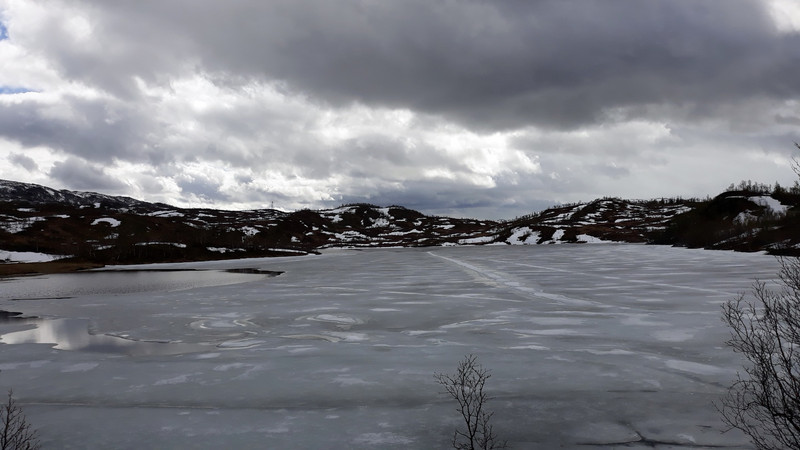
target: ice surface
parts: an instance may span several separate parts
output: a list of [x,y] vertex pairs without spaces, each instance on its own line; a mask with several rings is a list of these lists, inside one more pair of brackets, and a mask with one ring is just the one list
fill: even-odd
[[[741,359],[723,345],[729,333],[720,319],[720,303],[749,288],[753,278],[771,279],[779,264],[771,256],[637,245],[601,245],[521,246],[372,250],[330,250],[318,256],[158,265],[147,268],[256,268],[286,272],[278,277],[174,291],[75,294],[72,298],[0,301],[0,309],[53,319],[47,327],[30,320],[0,321],[0,334],[29,343],[0,344],[0,389],[12,388],[48,448],[258,448],[289,449],[448,448],[458,417],[455,406],[433,379],[434,372],[452,373],[461,357],[472,352],[493,373],[488,383],[496,433],[516,448],[679,448],[683,446],[748,448],[747,440],[738,432],[721,433],[724,427],[713,404],[735,378]],[[106,349],[39,343],[58,339],[66,319],[84,321],[72,340],[113,344]],[[165,351],[127,354],[121,341],[163,346]]]

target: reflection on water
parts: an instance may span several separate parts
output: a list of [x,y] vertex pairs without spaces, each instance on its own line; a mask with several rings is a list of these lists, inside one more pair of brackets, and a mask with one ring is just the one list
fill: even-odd
[[55,349],[131,355],[168,355],[195,352],[206,350],[206,346],[195,344],[137,341],[109,335],[99,335],[91,334],[89,330],[89,320],[83,319],[64,319],[10,318],[2,321],[10,323],[34,324],[36,328],[28,330],[0,334],[0,342],[8,344],[25,344],[29,343],[44,344],[53,344]]
[[157,271],[153,270],[141,271],[98,271],[48,275],[10,279],[0,279],[0,299],[11,299],[18,300],[48,298],[59,298],[103,294],[107,295],[157,291],[168,291],[200,287],[226,285],[258,280],[260,277],[276,275],[280,272],[271,272],[239,269],[235,271],[221,271],[217,270],[199,271],[191,270]]
[[[186,270],[104,271],[58,274],[12,279],[0,279],[0,299],[21,300],[63,298],[88,295],[110,295],[157,291],[166,291],[233,284],[259,280],[269,276],[275,276],[281,273],[249,269],[235,269],[230,271],[210,270]],[[57,349],[132,355],[166,355],[205,351],[209,347],[202,345],[165,342],[136,341],[117,336],[91,334],[89,320],[65,318],[55,319],[20,318],[18,313],[0,311],[0,342],[7,344],[51,344]],[[3,333],[2,324],[13,325],[17,331],[20,325],[35,326],[33,329]]]

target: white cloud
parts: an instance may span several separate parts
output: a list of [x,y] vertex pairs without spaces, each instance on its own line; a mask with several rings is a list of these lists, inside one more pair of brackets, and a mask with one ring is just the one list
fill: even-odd
[[778,29],[783,32],[790,33],[796,33],[800,32],[800,3],[794,0],[767,0],[769,7],[769,11]]

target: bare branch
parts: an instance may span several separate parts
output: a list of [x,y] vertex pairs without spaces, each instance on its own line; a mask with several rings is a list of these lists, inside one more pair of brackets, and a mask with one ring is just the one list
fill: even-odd
[[776,291],[768,288],[766,283],[758,281],[752,286],[752,300],[746,300],[744,295],[723,304],[723,320],[731,329],[731,338],[727,343],[734,351],[743,355],[747,362],[743,370],[718,407],[726,424],[745,432],[758,449],[800,449],[800,347],[800,259],[781,259],[781,268],[777,277],[782,289]]
[[486,403],[490,398],[484,390],[485,384],[491,375],[488,370],[478,363],[476,356],[469,354],[459,364],[454,375],[435,373],[434,377],[450,396],[457,401],[459,406],[457,410],[463,419],[466,430],[455,428],[452,444],[455,449],[468,450],[482,450],[507,448],[506,441],[498,442],[492,426],[489,422],[494,413],[485,411]]
[[2,425],[2,430],[0,430],[0,450],[34,450],[40,448],[36,432],[32,428],[22,410],[17,404],[13,396],[13,392],[9,390],[6,402],[0,408],[0,425]]

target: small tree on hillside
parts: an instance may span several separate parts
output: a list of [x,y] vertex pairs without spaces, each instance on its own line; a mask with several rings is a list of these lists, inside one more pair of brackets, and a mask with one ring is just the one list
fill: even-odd
[[723,307],[723,320],[731,327],[731,338],[727,344],[746,358],[744,374],[739,373],[737,381],[730,387],[719,408],[724,421],[732,427],[739,429],[746,433],[758,449],[800,449],[800,259],[781,259],[781,268],[778,275],[782,288],[776,291],[767,287],[765,283],[758,281],[753,285],[753,300],[746,300],[744,295],[728,302]]

